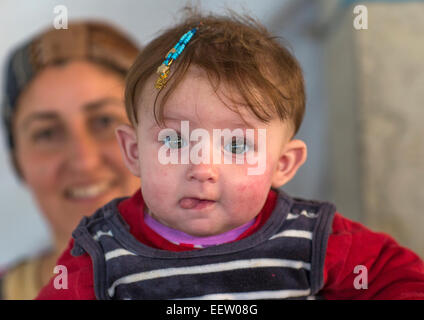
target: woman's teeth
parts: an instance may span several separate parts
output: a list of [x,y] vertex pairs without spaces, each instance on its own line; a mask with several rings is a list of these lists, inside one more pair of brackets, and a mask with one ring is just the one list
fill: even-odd
[[68,189],[67,194],[70,198],[75,199],[82,199],[93,198],[98,196],[105,192],[110,186],[110,183],[98,183],[100,184],[87,185],[89,186],[81,187],[76,187]]

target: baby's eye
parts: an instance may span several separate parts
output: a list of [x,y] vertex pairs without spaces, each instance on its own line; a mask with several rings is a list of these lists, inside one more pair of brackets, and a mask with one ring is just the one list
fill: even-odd
[[185,140],[179,135],[171,135],[173,136],[167,135],[162,140],[162,141],[168,148],[175,149],[180,149],[186,146],[187,144]]
[[225,145],[224,149],[229,152],[235,154],[242,154],[247,152],[251,149],[251,145],[249,143],[248,144],[244,138],[233,138],[231,142],[226,145]]

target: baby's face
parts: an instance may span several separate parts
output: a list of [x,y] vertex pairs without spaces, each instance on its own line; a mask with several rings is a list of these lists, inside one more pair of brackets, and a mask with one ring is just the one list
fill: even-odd
[[[284,145],[289,139],[290,132],[284,123],[277,119],[265,124],[248,112],[246,108],[240,107],[243,118],[250,125],[246,125],[238,114],[227,107],[224,102],[231,103],[225,97],[228,93],[223,85],[218,92],[223,103],[214,91],[204,72],[192,67],[187,75],[167,101],[164,110],[165,127],[160,127],[156,124],[152,111],[156,90],[152,84],[142,92],[142,106],[139,106],[139,123],[136,130],[139,159],[139,173],[142,183],[142,194],[150,213],[155,219],[168,226],[194,236],[210,236],[222,233],[242,225],[254,218],[260,211],[264,204],[271,186],[278,187],[274,183],[274,177]],[[210,163],[193,163],[192,158],[185,163],[164,163],[163,157],[167,154],[189,155],[195,145],[204,147],[198,149],[198,155],[208,151],[210,155]],[[213,129],[232,129],[242,128],[242,134],[213,141]],[[200,128],[209,133],[210,141],[202,145],[197,141],[190,141],[193,131]],[[252,168],[258,167],[258,161],[263,161],[263,169],[261,174],[252,174]],[[188,121],[189,131],[181,132],[182,121]],[[249,155],[259,159],[255,165],[246,161]],[[246,136],[247,129],[254,132],[254,138],[249,140]],[[222,156],[220,162],[212,159],[214,152]],[[236,163],[236,154],[243,159],[242,163]],[[261,130],[267,136],[259,139],[258,134]],[[178,132],[177,138],[171,132]]]

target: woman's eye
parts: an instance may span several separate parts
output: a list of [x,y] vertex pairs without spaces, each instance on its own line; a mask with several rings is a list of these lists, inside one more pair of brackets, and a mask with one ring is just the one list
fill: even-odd
[[245,139],[240,139],[234,138],[231,142],[226,145],[225,145],[224,149],[229,152],[235,154],[241,154],[245,153],[251,149],[251,148],[250,144],[247,143]]
[[92,128],[96,130],[99,130],[111,128],[112,126],[116,121],[117,120],[113,117],[109,116],[100,116],[91,120]]
[[45,129],[42,129],[37,131],[32,135],[32,139],[35,143],[40,142],[47,142],[57,140],[60,136],[60,130],[56,128],[49,128]]
[[180,149],[186,146],[187,144],[185,140],[179,135],[175,136],[171,136],[167,135],[162,141],[168,148],[173,149]]

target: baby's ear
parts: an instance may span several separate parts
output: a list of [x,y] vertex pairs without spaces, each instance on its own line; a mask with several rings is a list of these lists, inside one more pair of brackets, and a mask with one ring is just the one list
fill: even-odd
[[284,147],[281,153],[273,176],[272,183],[272,187],[277,188],[281,187],[292,179],[295,175],[297,171],[303,164],[307,158],[307,146],[303,141],[299,140],[290,140]]
[[140,162],[138,148],[137,137],[136,132],[133,127],[125,124],[123,124],[118,126],[115,130],[115,132],[121,152],[124,162],[128,169],[136,176],[140,177]]

